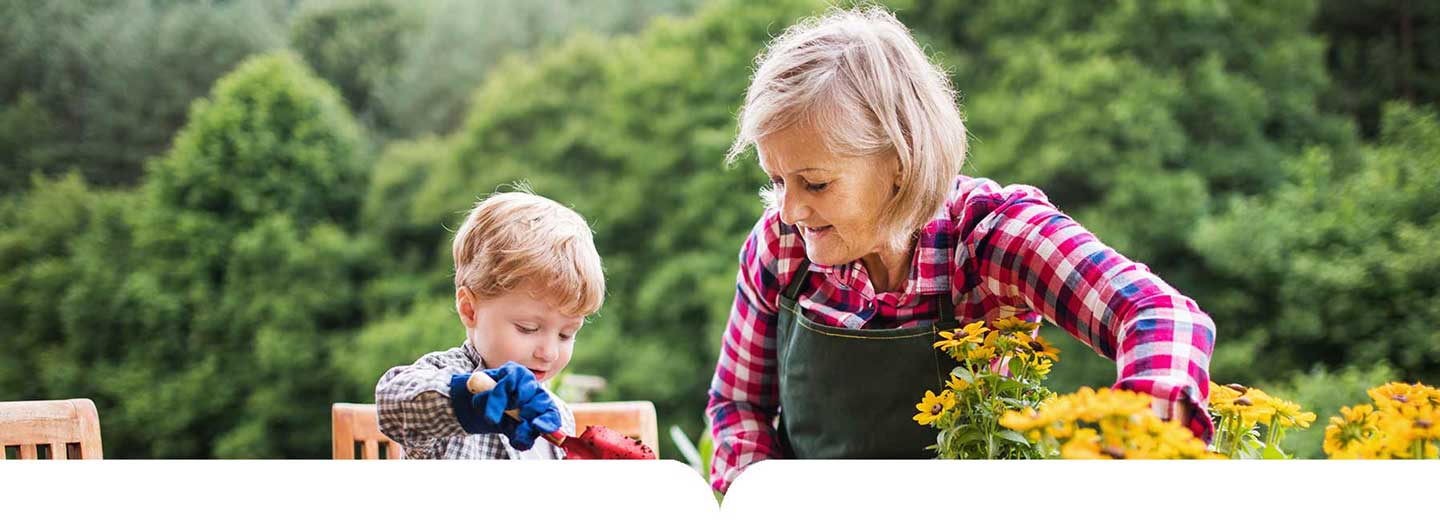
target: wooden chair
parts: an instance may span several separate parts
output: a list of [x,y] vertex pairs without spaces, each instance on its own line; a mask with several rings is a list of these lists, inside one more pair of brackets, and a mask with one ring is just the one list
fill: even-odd
[[103,459],[99,419],[95,404],[90,400],[84,398],[63,400],[0,402],[0,459],[6,459],[8,448],[16,446],[20,459]]
[[[332,407],[332,459],[356,459],[357,445],[362,459],[403,459],[403,448],[379,431],[375,404],[334,403]],[[657,416],[653,403],[646,401],[626,401],[622,402],[578,403],[570,405],[575,417],[577,434],[583,432],[585,426],[602,425],[625,435],[638,438],[659,453]],[[380,445],[387,447],[385,456],[380,455]]]
[[649,401],[618,401],[612,402],[577,403],[570,404],[576,423],[576,434],[582,433],[587,425],[602,425],[632,438],[637,438],[656,451],[657,458],[659,454],[657,415],[653,403]]
[[[403,459],[403,448],[379,430],[375,404],[334,403],[332,407],[332,459]],[[385,453],[380,453],[383,446]],[[360,454],[357,458],[357,447]]]

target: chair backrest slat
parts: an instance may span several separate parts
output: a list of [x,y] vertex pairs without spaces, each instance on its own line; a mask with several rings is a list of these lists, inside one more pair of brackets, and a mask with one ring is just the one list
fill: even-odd
[[[98,414],[93,402],[88,399],[71,399],[65,400],[0,402],[0,446],[18,446],[17,455],[22,459],[39,459],[42,446],[50,459],[60,460],[71,459],[101,459],[103,455]],[[0,451],[0,460],[7,456]]]
[[[391,440],[380,431],[374,404],[336,403],[332,405],[332,459],[379,459],[379,442],[388,442],[386,458],[396,459],[403,458],[403,451],[399,445]],[[360,444],[359,454],[356,448],[356,443]]]

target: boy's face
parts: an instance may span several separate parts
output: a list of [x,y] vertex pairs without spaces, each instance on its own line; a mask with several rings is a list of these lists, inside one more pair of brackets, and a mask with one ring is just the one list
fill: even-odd
[[548,380],[567,365],[571,358],[575,336],[583,324],[584,316],[566,316],[543,301],[532,296],[530,291],[516,290],[491,299],[478,299],[466,288],[459,288],[456,294],[457,310],[467,330],[467,337],[480,354],[488,368],[497,368],[508,362],[513,361],[530,369],[539,381]]

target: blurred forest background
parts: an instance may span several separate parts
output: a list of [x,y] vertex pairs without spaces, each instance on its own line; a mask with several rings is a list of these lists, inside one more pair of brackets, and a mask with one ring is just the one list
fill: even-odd
[[[609,383],[595,398],[654,400],[662,423],[696,436],[734,286],[737,250],[762,207],[756,193],[764,178],[752,156],[730,169],[722,164],[754,58],[771,35],[826,6],[817,0],[253,1],[239,2],[2,0],[0,4],[0,310],[0,400],[92,398],[100,410],[107,458],[327,458],[331,402],[373,402],[373,385],[384,370],[464,339],[452,305],[450,231],[478,197],[519,179],[590,218],[608,274],[609,301],[580,335],[570,372],[603,376]],[[1365,401],[1364,388],[1394,379],[1440,383],[1440,124],[1433,104],[1440,92],[1440,3],[1402,0],[1073,0],[896,0],[888,3],[954,78],[974,141],[964,174],[1038,186],[1103,240],[1171,282],[1212,314],[1220,331],[1211,373],[1217,382],[1258,385],[1316,411],[1323,420],[1289,440],[1301,456],[1319,456],[1323,421],[1341,405]],[[1115,366],[1047,325],[1065,353],[1052,378],[1056,390],[1113,384]]]

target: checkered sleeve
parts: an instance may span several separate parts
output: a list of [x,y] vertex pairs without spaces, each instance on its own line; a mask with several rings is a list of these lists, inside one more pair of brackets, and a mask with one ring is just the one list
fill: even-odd
[[427,354],[411,365],[394,367],[383,375],[376,387],[377,418],[382,432],[403,446],[408,458],[436,458],[437,451],[444,449],[449,440],[466,436],[451,406],[449,384],[452,375],[469,373],[463,353],[457,348],[446,351]]
[[741,249],[736,296],[722,340],[721,351],[709,392],[707,411],[715,444],[710,476],[713,489],[723,492],[748,465],[778,455],[779,451],[773,421],[778,410],[778,384],[775,328],[780,285],[777,267],[779,220],[773,212],[760,220]]
[[1101,243],[1096,237],[1051,204],[1039,190],[1026,186],[1012,186],[1001,189],[956,190],[968,194],[961,213],[974,216],[974,227],[961,226],[960,255],[974,259],[971,266],[957,266],[957,271],[973,267],[983,294],[1002,310],[1035,311],[1117,364],[1117,387],[1155,396],[1155,410],[1165,418],[1177,404],[1190,408],[1189,428],[1207,442],[1214,433],[1206,409],[1209,385],[1208,369],[1215,337],[1215,323],[1195,303],[1139,264]]

